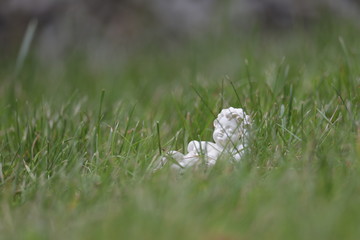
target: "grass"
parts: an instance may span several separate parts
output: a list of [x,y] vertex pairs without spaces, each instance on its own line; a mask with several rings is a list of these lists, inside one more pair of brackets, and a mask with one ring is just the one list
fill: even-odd
[[[333,23],[287,33],[253,33],[248,36],[233,34],[185,43],[175,48],[153,46],[128,56],[126,64],[119,64],[118,70],[104,71],[88,68],[80,57],[69,58],[61,75],[54,74],[39,63],[30,55],[18,75],[13,75],[14,64],[8,61],[3,63],[0,69],[0,140],[0,239],[279,239],[359,239],[360,204],[360,124],[360,53],[358,29],[346,23]],[[190,140],[211,140],[213,115],[228,106],[245,108],[252,116],[254,123],[249,151],[239,164],[232,164],[221,161],[212,169],[189,170],[180,177],[166,168],[153,173],[154,163],[161,153],[171,150],[183,151]]]

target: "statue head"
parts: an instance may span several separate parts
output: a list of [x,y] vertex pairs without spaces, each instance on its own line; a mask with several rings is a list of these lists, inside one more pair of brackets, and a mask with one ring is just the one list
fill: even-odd
[[216,144],[223,147],[229,146],[230,147],[238,144],[245,140],[248,132],[248,127],[250,124],[250,116],[245,113],[242,108],[234,108],[230,107],[230,108],[222,110],[218,115],[217,119],[214,120],[214,126],[215,128],[213,134],[213,138]]

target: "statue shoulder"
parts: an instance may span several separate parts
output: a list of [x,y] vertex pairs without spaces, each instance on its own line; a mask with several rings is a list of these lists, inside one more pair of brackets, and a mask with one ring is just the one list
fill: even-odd
[[202,141],[190,141],[187,148],[188,152],[194,152],[192,151],[200,152],[204,151],[206,152],[210,150],[217,149],[218,149],[217,145],[216,144],[212,142]]

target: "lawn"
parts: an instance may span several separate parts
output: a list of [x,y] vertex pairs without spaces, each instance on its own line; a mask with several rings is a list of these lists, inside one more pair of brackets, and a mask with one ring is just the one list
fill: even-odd
[[[151,41],[142,47],[128,52],[124,59],[110,68],[91,68],[86,63],[86,58],[79,53],[71,55],[63,64],[62,72],[40,63],[31,49],[21,69],[15,72],[15,59],[0,59],[0,239],[279,239],[360,239],[360,44],[359,28],[346,22],[329,21],[315,26],[278,32],[254,31],[236,33],[232,32],[174,43],[160,44]],[[250,142],[246,154],[238,164],[221,159],[213,168],[188,169],[182,174],[175,173],[167,166],[157,171],[153,170],[161,154],[170,150],[185,151],[187,143],[192,140],[211,140],[214,117],[223,107],[243,107],[253,120]]]

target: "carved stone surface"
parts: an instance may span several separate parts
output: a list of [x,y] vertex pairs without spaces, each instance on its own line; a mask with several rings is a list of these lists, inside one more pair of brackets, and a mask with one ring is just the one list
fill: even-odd
[[221,111],[213,123],[214,127],[213,138],[214,142],[198,141],[191,141],[188,145],[186,155],[176,151],[169,151],[166,156],[161,159],[161,165],[165,164],[170,157],[178,163],[172,164],[171,168],[176,169],[180,169],[203,164],[210,166],[214,165],[220,156],[225,155],[238,162],[242,157],[248,135],[248,131],[251,123],[250,116],[245,113],[243,109],[230,107]]

